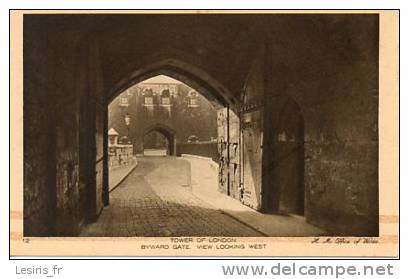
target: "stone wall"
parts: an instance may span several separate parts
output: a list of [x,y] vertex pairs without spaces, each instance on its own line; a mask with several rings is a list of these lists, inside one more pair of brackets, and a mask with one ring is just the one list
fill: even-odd
[[[122,93],[109,104],[109,119],[108,128],[113,128],[118,132],[120,138],[128,135],[128,130],[124,118],[126,114],[130,115],[129,135],[134,148],[135,154],[142,154],[144,146],[144,136],[153,128],[159,124],[172,132],[176,138],[177,142],[187,143],[189,136],[196,135],[200,141],[208,141],[212,138],[216,138],[217,134],[216,129],[216,109],[204,97],[199,94],[196,96],[197,107],[189,107],[189,100],[188,93],[193,90],[184,84],[168,85],[177,88],[172,91],[175,95],[170,97],[170,107],[165,106],[161,106],[161,101],[160,92],[153,92],[158,95],[152,96],[152,106],[145,106],[145,95],[143,95],[143,88],[154,88],[155,84],[147,84],[143,83],[132,87]],[[126,99],[127,105],[121,105],[121,98]]]
[[[113,127],[122,135],[127,135],[123,109],[114,100],[113,121],[107,128],[107,101],[111,100],[119,86],[133,82],[133,75],[140,77],[158,69],[154,67],[159,61],[163,71],[179,75],[213,94],[240,117],[241,138],[240,185],[229,176],[235,170],[229,155],[234,151],[233,138],[234,129],[217,131],[217,114],[199,116],[195,121],[185,121],[186,115],[180,114],[179,124],[186,132],[181,132],[165,118],[160,122],[176,132],[176,142],[183,142],[193,133],[203,140],[199,134],[203,130],[223,137],[225,142],[222,152],[227,156],[223,166],[223,191],[233,190],[232,195],[255,209],[275,212],[297,210],[290,198],[299,199],[296,185],[304,185],[304,214],[308,221],[325,229],[331,234],[356,235],[378,235],[378,15],[302,15],[228,16],[228,20],[218,16],[164,16],[159,19],[147,16],[125,16],[118,20],[113,17],[65,16],[24,16],[24,234],[29,235],[76,235],[82,223],[93,220],[107,202],[103,197],[107,163],[105,131]],[[158,119],[145,117],[138,108],[134,110],[128,106],[131,116],[130,133],[136,152],[140,152],[144,133],[157,124]],[[303,141],[298,162],[292,155],[292,163],[284,160],[288,152],[301,146],[289,145]],[[302,128],[302,136],[293,137],[296,126]],[[192,27],[203,36],[196,40]],[[291,173],[301,174],[298,178],[290,181]],[[104,22],[110,23],[91,30]],[[137,105],[137,100],[131,98],[130,102]],[[175,37],[185,38],[180,40],[169,40]],[[150,41],[148,46],[140,41]],[[223,117],[228,115],[226,107]]]
[[[48,236],[55,235],[66,236],[77,235],[81,225],[99,212],[102,208],[103,150],[104,123],[106,108],[101,90],[102,82],[97,63],[99,58],[91,57],[90,53],[98,55],[94,45],[84,44],[81,48],[69,42],[64,43],[65,37],[57,42],[47,37],[43,29],[37,29],[38,18],[25,15],[24,58],[24,195],[24,236]],[[96,191],[94,203],[91,202],[92,191]],[[88,72],[91,64],[95,70],[92,75]],[[96,97],[89,97],[92,93]],[[95,204],[94,209],[89,207]]]
[[217,142],[200,142],[196,143],[178,143],[176,148],[177,150],[177,155],[180,156],[183,154],[187,154],[200,156],[210,158],[215,162],[217,163],[219,160],[219,155],[217,147]]
[[[55,147],[56,143],[55,134],[55,118],[53,115],[55,111],[49,102],[51,93],[54,89],[53,84],[50,84],[49,77],[52,73],[50,69],[52,62],[53,52],[49,52],[48,56],[44,56],[44,50],[50,45],[50,41],[45,37],[38,36],[29,33],[24,37],[23,46],[32,51],[24,53],[24,60],[27,66],[24,67],[24,90],[23,94],[24,104],[24,177],[24,236],[40,236],[54,230],[55,212],[56,202],[55,195],[56,164]],[[40,63],[36,60],[42,56]]]
[[135,162],[135,158],[133,155],[133,146],[131,145],[113,144],[115,145],[109,145],[108,157],[109,163],[108,163],[110,171],[111,170],[112,170],[119,167],[131,165]]
[[[270,46],[271,59],[270,80],[272,91],[270,101],[266,103],[268,112],[266,122],[272,123],[271,136],[272,156],[280,150],[278,142],[279,137],[280,113],[288,102],[295,102],[299,107],[304,123],[304,163],[305,213],[308,221],[325,229],[330,233],[350,235],[378,235],[378,66],[377,62],[378,52],[378,15],[369,15],[364,17],[339,15],[335,17],[323,16],[301,16],[291,23],[284,17],[276,19],[275,23],[282,27],[281,31],[272,32]],[[272,177],[272,184],[281,183]],[[283,36],[284,32],[294,36]]]

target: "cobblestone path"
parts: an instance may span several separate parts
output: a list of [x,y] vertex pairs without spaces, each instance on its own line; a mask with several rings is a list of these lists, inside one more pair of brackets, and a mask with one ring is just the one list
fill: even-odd
[[110,205],[105,207],[98,220],[83,229],[81,236],[205,236],[261,236],[258,232],[228,216],[191,194],[190,189],[190,164],[183,159],[172,157],[143,157],[138,159],[138,165],[122,184],[110,193]]

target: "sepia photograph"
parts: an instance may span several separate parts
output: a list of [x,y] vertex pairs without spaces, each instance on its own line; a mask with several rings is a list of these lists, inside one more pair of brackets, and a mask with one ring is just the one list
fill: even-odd
[[270,256],[360,256],[369,255],[392,256],[397,254],[399,216],[398,185],[398,78],[397,74],[398,40],[398,11],[144,11],[62,10],[32,11],[16,10],[10,13],[11,42],[11,92],[13,148],[11,155],[11,253],[15,255],[52,255],[223,256],[227,255]]

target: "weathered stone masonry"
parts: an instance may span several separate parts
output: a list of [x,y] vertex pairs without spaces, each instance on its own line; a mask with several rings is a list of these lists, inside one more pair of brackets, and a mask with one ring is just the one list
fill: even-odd
[[378,235],[378,15],[94,15],[25,15],[24,23],[24,235],[77,235],[83,223],[93,221],[109,201],[107,193],[107,159],[106,154],[107,108],[109,101],[131,85],[158,74],[164,74],[180,80],[221,106],[217,109],[230,117],[227,129],[217,134],[226,133],[228,140],[223,148],[228,156],[223,169],[226,180],[222,190],[259,211],[304,214],[308,221],[326,230],[329,234],[346,235]]
[[[108,127],[113,128],[122,136],[128,136],[128,128],[130,140],[134,147],[134,154],[142,154],[144,147],[144,137],[148,132],[155,131],[162,129],[176,136],[176,145],[187,143],[189,136],[193,135],[197,136],[200,141],[209,141],[213,138],[217,138],[216,123],[216,110],[205,98],[196,92],[194,98],[189,96],[194,90],[183,84],[169,84],[171,85],[143,83],[135,85],[119,95],[119,98],[114,99],[109,106],[109,112],[110,116]],[[167,93],[173,94],[168,97],[169,107],[162,105],[162,91],[160,87],[170,87]],[[127,128],[124,118],[127,114],[130,119],[130,124]],[[145,103],[145,97],[153,102],[148,107]],[[195,107],[189,106],[190,99],[195,99]],[[122,105],[121,102],[127,102]]]

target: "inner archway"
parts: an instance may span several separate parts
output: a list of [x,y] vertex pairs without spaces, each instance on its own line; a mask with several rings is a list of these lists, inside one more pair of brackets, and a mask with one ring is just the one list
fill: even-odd
[[184,61],[184,60],[176,58],[178,55],[173,56],[158,54],[153,56],[154,62],[147,62],[136,70],[131,72],[113,86],[109,93],[109,103],[120,94],[120,93],[137,84],[155,77],[167,77],[181,82],[192,88],[198,92],[217,109],[228,107],[237,113],[237,100],[232,93],[215,78],[202,69]]
[[176,155],[176,143],[175,132],[169,128],[163,125],[157,124],[147,129],[143,136],[143,156],[172,156]]
[[[204,73],[201,78],[195,78],[193,74],[188,75],[186,71],[191,70],[189,66],[183,72],[169,65],[159,69],[136,75],[126,84],[130,86],[122,90],[110,103],[108,111],[108,128],[111,133],[108,137],[116,137],[117,141],[109,139],[109,157],[118,157],[117,153],[112,150],[123,145],[127,145],[128,160],[130,153],[132,158],[130,163],[124,161],[122,155],[114,161],[125,162],[126,165],[147,161],[141,157],[150,157],[176,156],[180,157],[193,156],[188,158],[204,158],[218,167],[214,169],[216,180],[213,186],[215,191],[224,193],[237,199],[241,199],[240,180],[240,151],[239,118],[231,108],[229,102],[235,102],[226,98],[225,92],[220,94],[214,87],[224,88]],[[159,75],[151,76],[157,73],[169,73],[169,75]],[[205,80],[210,81],[212,84],[206,84]],[[110,177],[115,176],[110,171]],[[116,141],[117,146],[111,144]]]
[[[158,75],[146,79],[134,84],[140,77],[130,82],[131,86],[123,90],[110,103],[108,110],[108,125],[110,141],[108,141],[109,149],[110,164],[110,177],[115,175],[111,173],[113,162],[122,163],[129,165],[135,161],[143,161],[141,157],[160,156],[175,156],[182,157],[189,155],[206,158],[219,165],[223,170],[219,175],[225,177],[219,181],[226,181],[222,186],[228,188],[228,143],[228,105],[219,100],[222,95],[209,99],[208,97],[211,92],[210,86],[199,86],[196,81],[189,80],[187,83],[197,85],[199,89],[195,88],[173,77],[177,74],[173,73],[172,77],[165,75]],[[128,153],[132,155],[132,162],[123,161],[123,155],[118,155],[119,149],[123,150],[126,144]],[[225,142],[223,150],[219,150],[220,145],[219,138]],[[185,75],[178,75],[181,79],[186,80]],[[224,120],[220,120],[219,115],[225,116]],[[149,76],[153,73],[148,73],[142,77]],[[217,191],[217,182],[214,186]],[[116,141],[111,138],[116,136]],[[205,90],[206,94],[201,93]]]

